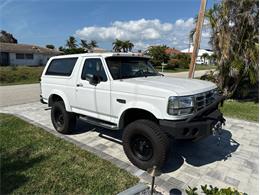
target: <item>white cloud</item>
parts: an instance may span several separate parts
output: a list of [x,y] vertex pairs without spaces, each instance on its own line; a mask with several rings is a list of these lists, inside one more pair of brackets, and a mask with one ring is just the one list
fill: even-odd
[[[150,45],[166,44],[171,47],[175,47],[181,49],[188,47],[189,35],[190,30],[194,27],[194,19],[192,18],[186,19],[188,20],[180,19],[172,23],[164,22],[164,23],[157,19],[150,20],[148,19],[144,19],[125,21],[116,21],[112,23],[108,26],[87,26],[83,28],[76,31],[75,35],[81,39],[92,40],[96,40],[101,46],[103,42],[104,43],[111,43],[116,39],[127,40],[131,40],[135,45],[134,49],[144,49]],[[202,36],[207,38],[209,36]]]

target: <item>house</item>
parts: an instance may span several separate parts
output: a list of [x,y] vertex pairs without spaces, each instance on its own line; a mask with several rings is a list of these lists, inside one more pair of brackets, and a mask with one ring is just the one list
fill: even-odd
[[[205,53],[207,53],[210,57],[213,53],[213,52],[209,50],[203,49],[199,49],[198,54],[196,61],[197,64],[210,64],[210,60],[209,59],[205,59],[201,56]],[[191,46],[191,47],[180,51],[183,53],[192,54],[193,50],[193,46]]]
[[20,66],[18,65],[36,66],[45,65],[48,60],[50,57],[62,54],[62,52],[52,49],[42,47],[34,45],[23,44],[5,43],[0,43],[0,65],[15,65]]
[[179,54],[182,52],[174,48],[167,48],[165,51],[165,53],[170,55]]
[[96,47],[93,48],[93,53],[102,53],[107,52],[107,50],[102,48]]

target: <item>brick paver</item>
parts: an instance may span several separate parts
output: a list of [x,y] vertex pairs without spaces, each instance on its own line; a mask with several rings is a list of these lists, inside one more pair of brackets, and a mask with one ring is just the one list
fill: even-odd
[[[259,125],[255,123],[234,119],[227,118],[227,123],[223,132],[220,143],[219,144],[217,138],[212,136],[208,138],[195,143],[176,141],[172,141],[170,156],[164,168],[161,176],[156,179],[156,184],[166,191],[170,192],[177,189],[183,192],[187,186],[197,186],[206,184],[210,184],[214,186],[223,187],[231,186],[236,188],[251,195],[258,194],[258,172],[259,174],[258,165],[259,153],[258,149],[259,145],[259,135],[258,131]],[[78,122],[77,129],[72,135],[62,135],[54,131],[50,118],[50,109],[45,105],[37,102],[27,104],[4,107],[0,108],[0,112],[7,113],[11,113],[19,116],[30,122],[40,126],[46,130],[62,138],[72,142],[84,149],[94,153],[104,159],[111,161],[119,167],[124,169],[150,183],[151,178],[147,173],[131,165],[124,153],[121,143],[121,134],[117,131],[111,131],[92,126],[81,120]]]

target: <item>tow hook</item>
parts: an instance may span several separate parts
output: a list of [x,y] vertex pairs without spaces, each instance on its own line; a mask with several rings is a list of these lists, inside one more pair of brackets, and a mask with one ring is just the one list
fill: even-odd
[[213,134],[213,136],[217,136],[218,142],[217,146],[218,145],[220,145],[221,141],[221,137],[223,130],[222,126],[224,125],[225,127],[225,119],[223,118],[222,120],[218,121],[215,125],[212,130]]

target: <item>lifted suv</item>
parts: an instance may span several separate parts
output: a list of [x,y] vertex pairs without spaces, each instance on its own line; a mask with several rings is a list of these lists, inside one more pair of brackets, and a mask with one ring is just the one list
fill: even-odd
[[169,146],[169,138],[197,140],[210,135],[225,121],[218,108],[219,103],[223,101],[223,97],[218,94],[215,84],[209,82],[193,79],[183,79],[163,76],[156,71],[150,63],[148,57],[139,54],[127,53],[92,53],[88,54],[65,55],[53,57],[49,60],[41,77],[41,103],[47,103],[51,108],[51,116],[52,122],[56,130],[61,133],[68,133],[74,129],[78,117],[82,117],[90,123],[109,129],[116,130],[123,130],[123,135],[122,140],[125,153],[131,162],[138,167],[145,170],[154,166],[160,167],[164,164]]

